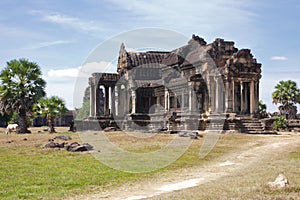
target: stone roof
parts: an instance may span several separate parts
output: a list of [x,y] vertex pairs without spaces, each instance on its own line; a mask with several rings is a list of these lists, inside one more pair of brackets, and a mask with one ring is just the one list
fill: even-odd
[[[161,68],[164,66],[173,66],[178,69],[191,66],[198,67],[203,67],[207,70],[219,68],[222,73],[227,70],[221,68],[234,68],[226,71],[231,71],[234,73],[244,71],[260,73],[260,68],[261,64],[257,63],[256,59],[254,59],[249,49],[243,49],[239,50],[235,47],[233,41],[226,41],[223,39],[218,38],[208,45],[206,41],[198,36],[193,35],[188,44],[173,50],[170,52],[150,51],[146,52],[126,52],[124,45],[121,48],[119,57],[118,70],[129,69],[139,66],[148,66],[152,68]],[[240,68],[246,67],[253,68],[244,70]]]
[[128,52],[128,57],[130,60],[130,64],[131,62],[132,67],[136,67],[138,66],[150,64],[152,66],[158,66],[152,64],[161,64],[163,59],[165,55],[169,53],[170,52],[161,52],[149,51],[147,52]]

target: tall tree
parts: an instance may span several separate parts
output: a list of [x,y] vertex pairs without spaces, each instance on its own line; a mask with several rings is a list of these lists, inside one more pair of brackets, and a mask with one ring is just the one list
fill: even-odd
[[278,103],[281,104],[278,108],[279,108],[279,113],[282,115],[288,115],[290,119],[291,118],[296,118],[297,108],[294,104],[300,103],[300,91],[298,87],[297,86],[296,82],[289,80],[285,81],[281,81],[275,86],[275,90],[272,94],[273,103],[277,105]]
[[0,76],[1,85],[0,86],[0,102],[1,100],[0,109],[4,112],[16,112],[19,117],[18,121],[20,129],[19,130],[20,133],[25,133],[29,132],[27,128],[27,116],[32,110],[33,105],[42,97],[45,96],[45,88],[46,82],[42,79],[42,75],[40,67],[36,63],[28,61],[27,59],[22,59],[16,60],[17,59],[7,62],[7,66],[1,71]]
[[56,132],[55,131],[54,124],[55,119],[59,117],[64,113],[67,112],[67,107],[66,109],[65,103],[62,99],[56,96],[53,96],[49,98],[42,98],[37,102],[39,103],[35,104],[33,109],[36,116],[42,116],[46,118],[49,128],[49,132],[52,133]]
[[90,101],[86,101],[84,102],[83,102],[82,106],[78,111],[76,115],[76,119],[78,120],[82,120],[89,117],[90,111]]

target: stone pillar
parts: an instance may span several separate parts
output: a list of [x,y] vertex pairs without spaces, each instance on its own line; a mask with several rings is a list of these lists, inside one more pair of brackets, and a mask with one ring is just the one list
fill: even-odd
[[255,93],[254,106],[254,111],[257,112],[258,112],[259,106],[258,107],[259,97],[259,80],[258,80],[254,82],[255,89]]
[[231,89],[230,88],[230,84],[228,80],[226,80],[225,85],[225,112],[230,113],[228,112],[232,112],[232,97],[230,97],[230,93]]
[[136,113],[136,92],[133,88],[131,91],[132,101],[132,107],[131,114]]
[[250,88],[249,87],[249,83],[247,82],[244,83],[244,89],[243,87],[244,91],[244,109],[245,113],[250,111],[249,108],[249,102],[250,104],[249,99],[248,95],[250,93],[248,92]]
[[224,113],[224,107],[225,103],[224,100],[225,102],[224,95],[224,86],[223,79],[220,77],[218,80],[218,88],[219,94],[218,92],[219,98],[219,111],[220,113]]
[[184,107],[185,103],[184,92],[184,90],[182,90],[181,95],[181,110],[185,109],[185,105]]
[[127,85],[126,87],[125,85],[124,94],[125,99],[124,97],[124,102],[123,106],[124,105],[123,109],[124,111],[124,115],[125,115],[129,114],[130,106],[131,106],[130,103],[130,95],[129,93],[130,91]]
[[215,88],[215,112],[219,113],[220,109],[220,106],[221,102],[219,101],[220,99],[219,87],[218,78],[215,83],[216,87]]
[[255,95],[256,97],[255,92],[254,80],[252,80],[250,84],[250,114],[254,114],[255,112]]
[[165,87],[164,102],[165,106],[163,107],[165,107],[165,111],[169,111],[169,93],[167,88]]
[[119,89],[118,94],[118,105],[119,107],[118,111],[119,115],[123,117],[126,114],[128,114],[129,105],[128,100],[127,91],[125,86],[123,85],[122,85],[117,89]]
[[211,111],[213,114],[216,110],[216,85],[214,80],[212,79],[214,78],[210,78],[210,88],[211,102],[210,107],[211,105]]
[[92,82],[90,85],[90,117],[95,117],[95,92],[94,94],[95,88],[94,90],[95,86]]
[[189,86],[189,110],[190,112],[194,112],[195,111],[194,108],[195,101],[194,96],[194,92],[195,94],[193,87],[193,86],[191,83]]
[[243,113],[244,109],[244,100],[243,102],[244,97],[243,90],[244,90],[243,86],[243,82],[241,80],[240,85],[240,109],[241,115]]
[[116,87],[115,86],[111,86],[110,89],[111,89],[110,94],[111,98],[110,96],[111,100],[110,98],[111,106],[111,114],[116,115],[115,112],[115,107],[116,109],[115,104],[115,89]]
[[235,83],[233,79],[232,81],[232,91],[231,96],[232,94],[232,112],[235,112]]
[[105,92],[105,96],[104,109],[104,113],[107,117],[110,113],[109,108],[109,87],[108,86],[104,86]]
[[98,117],[100,116],[100,89],[98,85],[94,86],[95,102],[95,116]]
[[118,112],[119,110],[119,104],[118,106],[119,102],[119,90],[120,92],[119,86],[116,85],[115,87],[114,94],[114,102],[113,100],[114,104],[114,110],[113,114],[116,116],[120,115],[119,114]]

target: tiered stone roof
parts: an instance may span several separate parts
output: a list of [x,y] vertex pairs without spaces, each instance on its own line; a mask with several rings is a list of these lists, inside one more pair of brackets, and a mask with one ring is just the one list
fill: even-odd
[[239,50],[234,46],[234,42],[218,38],[213,42],[209,44],[201,37],[193,35],[191,40],[186,45],[169,52],[152,51],[144,52],[126,52],[124,44],[122,44],[119,57],[118,68],[119,73],[125,70],[128,70],[140,66],[148,66],[152,68],[164,68],[164,66],[175,67],[177,70],[182,68],[191,67],[202,67],[207,62],[209,67],[218,68],[221,74],[227,76],[243,76],[243,73],[251,72],[246,76],[256,76],[260,76],[261,70],[261,64],[258,63],[251,53],[249,49],[243,49]]

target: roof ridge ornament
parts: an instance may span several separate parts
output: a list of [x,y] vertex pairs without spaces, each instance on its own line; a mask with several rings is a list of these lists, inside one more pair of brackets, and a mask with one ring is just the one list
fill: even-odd
[[123,44],[122,42],[120,48],[119,52],[119,56],[124,56],[127,52],[125,48],[124,42]]

